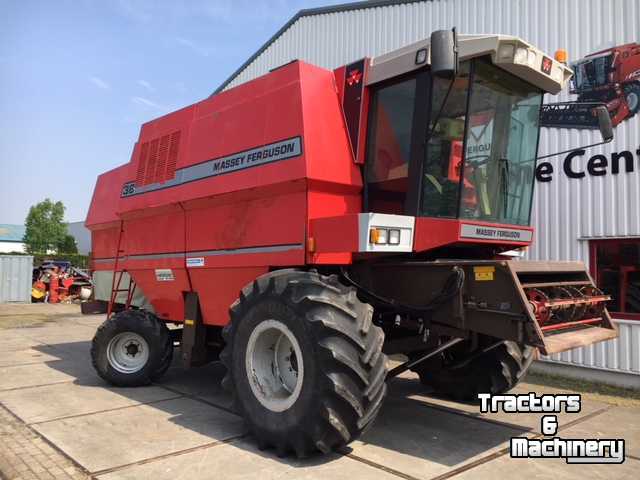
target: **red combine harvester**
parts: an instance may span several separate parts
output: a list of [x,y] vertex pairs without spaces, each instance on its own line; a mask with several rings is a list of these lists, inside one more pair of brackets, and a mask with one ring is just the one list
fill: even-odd
[[640,44],[631,43],[592,54],[570,65],[575,73],[571,83],[570,93],[578,96],[576,102],[563,102],[544,105],[541,114],[541,124],[546,127],[583,128],[598,128],[598,121],[593,112],[593,104],[604,104],[609,112],[614,126],[638,113],[640,109]]
[[[109,300],[109,315],[93,339],[92,358],[99,375],[117,386],[136,386],[156,380],[168,369],[176,342],[185,367],[220,359],[228,369],[223,385],[232,392],[234,409],[243,416],[260,445],[303,456],[317,450],[326,452],[352,441],[377,417],[390,379],[410,368],[439,393],[470,400],[480,392],[505,392],[514,386],[526,372],[537,348],[546,355],[616,337],[617,332],[604,306],[608,299],[594,285],[581,262],[517,262],[502,253],[532,244],[530,221],[542,95],[559,93],[573,72],[517,37],[494,35],[457,36],[441,30],[426,41],[330,71],[297,60],[266,75],[143,125],[129,163],[99,176],[86,223],[92,234],[97,299]],[[407,362],[387,371],[388,354],[404,354]],[[111,314],[116,303],[124,310]]]

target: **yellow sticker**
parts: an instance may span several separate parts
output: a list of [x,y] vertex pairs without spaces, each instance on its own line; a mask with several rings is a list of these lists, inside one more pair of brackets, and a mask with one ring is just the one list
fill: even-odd
[[194,320],[186,319],[185,319],[184,323],[189,326],[194,325]]
[[475,281],[493,281],[494,277],[495,267],[493,266],[474,266]]

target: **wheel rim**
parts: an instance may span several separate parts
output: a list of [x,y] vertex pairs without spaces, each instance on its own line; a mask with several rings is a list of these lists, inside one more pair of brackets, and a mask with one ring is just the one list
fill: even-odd
[[136,333],[130,332],[123,332],[114,336],[110,341],[107,347],[107,356],[110,366],[120,373],[129,374],[135,373],[141,370],[147,364],[149,357],[149,349],[148,344],[144,338]]
[[635,112],[638,108],[638,105],[640,101],[640,96],[635,92],[631,92],[627,94],[627,103],[628,107],[631,112]]
[[251,334],[248,342],[245,360],[246,371],[249,382],[254,395],[263,406],[274,412],[281,412],[291,407],[299,396],[302,387],[304,376],[304,368],[301,351],[298,341],[288,327],[277,320],[269,319],[258,324]]

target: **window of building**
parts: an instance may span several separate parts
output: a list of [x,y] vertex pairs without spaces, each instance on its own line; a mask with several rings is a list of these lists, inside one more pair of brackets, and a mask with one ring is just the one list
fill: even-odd
[[591,272],[597,285],[607,294],[611,295],[612,299],[608,305],[609,311],[617,318],[640,320],[640,239],[617,239],[615,240],[600,240],[591,242]]

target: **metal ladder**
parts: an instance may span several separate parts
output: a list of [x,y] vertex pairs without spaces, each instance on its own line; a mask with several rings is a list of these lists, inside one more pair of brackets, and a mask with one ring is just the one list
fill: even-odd
[[[123,227],[123,222],[121,221],[113,272],[110,299],[107,310],[107,319],[111,318],[118,293],[126,292],[127,294],[125,305],[125,309],[129,309],[136,289],[136,284],[132,277],[129,274],[129,280],[127,288],[120,288],[123,277],[125,273],[128,273],[126,269],[118,271],[118,267],[120,258],[122,237],[124,232]],[[116,276],[118,277],[116,282]]]

